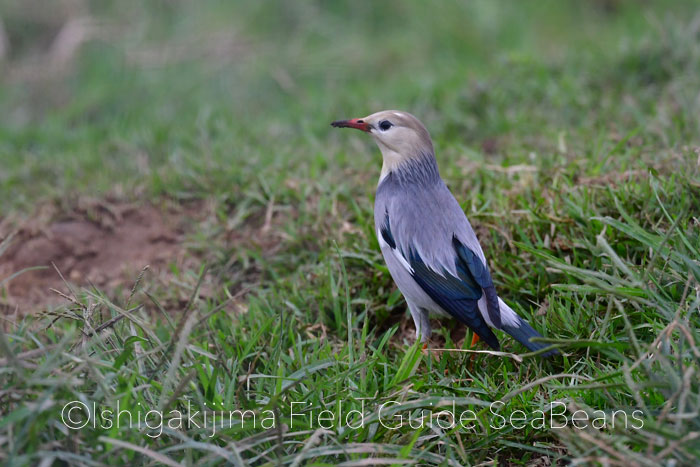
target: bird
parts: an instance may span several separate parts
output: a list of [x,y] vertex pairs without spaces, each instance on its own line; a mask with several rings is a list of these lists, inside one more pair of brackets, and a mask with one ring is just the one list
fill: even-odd
[[[479,241],[466,215],[440,175],[432,141],[428,130],[415,116],[405,111],[385,110],[361,118],[333,121],[330,126],[338,128],[355,128],[371,135],[381,151],[383,161],[375,197],[374,216],[376,233],[381,251],[391,276],[404,297],[416,328],[416,338],[426,345],[431,335],[430,314],[448,316],[464,324],[473,331],[474,340],[472,346],[480,339],[494,350],[500,350],[499,341],[492,329],[502,330],[531,351],[546,349],[550,344],[531,340],[542,336],[499,297],[494,285],[487,261]],[[558,353],[555,348],[541,354],[548,357]]]

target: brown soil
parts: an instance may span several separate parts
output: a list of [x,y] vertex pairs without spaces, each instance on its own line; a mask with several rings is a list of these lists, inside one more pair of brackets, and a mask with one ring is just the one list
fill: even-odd
[[[111,291],[122,285],[130,288],[142,269],[148,265],[151,272],[157,274],[166,270],[169,263],[180,261],[185,253],[182,244],[187,217],[177,213],[161,210],[151,205],[97,204],[83,210],[79,209],[38,226],[31,226],[31,221],[22,226],[11,240],[10,247],[0,257],[0,283],[11,275],[28,268],[40,266],[44,269],[25,271],[0,287],[0,307],[11,313],[17,311],[21,314],[64,303],[65,299],[49,289],[54,288],[67,293],[67,289],[56,268],[69,283],[82,286],[93,284]],[[8,234],[0,231],[0,241]]]

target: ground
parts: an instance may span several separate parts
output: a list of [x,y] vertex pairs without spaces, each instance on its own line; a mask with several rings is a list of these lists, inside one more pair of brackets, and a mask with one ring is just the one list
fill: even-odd
[[[700,34],[697,4],[616,1],[450,2],[437,7],[426,2],[102,2],[0,2],[0,161],[0,459],[7,463],[131,464],[135,463],[268,465],[487,464],[548,465],[558,463],[624,465],[694,464],[700,455],[698,313],[700,305]],[[501,332],[502,356],[466,349],[471,335],[452,321],[438,321],[428,349],[414,344],[413,322],[381,259],[372,219],[373,198],[381,162],[378,150],[366,135],[330,128],[330,121],[363,116],[388,107],[412,112],[430,128],[442,174],[480,237],[499,295],[564,353],[553,360],[534,356]],[[107,410],[129,412],[116,420]],[[98,413],[87,419],[85,406]]]

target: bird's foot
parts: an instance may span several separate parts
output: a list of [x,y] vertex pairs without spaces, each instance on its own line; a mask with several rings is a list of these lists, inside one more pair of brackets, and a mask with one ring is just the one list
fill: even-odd
[[[469,347],[470,350],[473,350],[476,346],[480,340],[480,338],[477,333],[473,333],[471,343]],[[471,354],[467,366],[470,372],[472,369],[474,360],[476,355],[475,354]]]
[[480,341],[480,337],[475,333],[473,333],[470,349],[475,347],[478,342]]

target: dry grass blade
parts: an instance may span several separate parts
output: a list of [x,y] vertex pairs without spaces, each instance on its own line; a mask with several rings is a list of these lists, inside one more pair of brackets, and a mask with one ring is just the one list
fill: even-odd
[[298,467],[304,459],[304,454],[318,443],[324,435],[329,435],[333,433],[329,430],[323,429],[317,429],[304,443],[304,445],[302,449],[290,465],[290,467]]
[[456,349],[432,348],[427,348],[424,352],[435,352],[458,353],[485,354],[500,357],[507,357],[512,359],[521,364],[523,360],[521,356],[513,353],[497,351],[487,350]]
[[174,380],[180,369],[180,364],[183,353],[188,343],[188,339],[196,320],[196,315],[194,314],[189,316],[182,327],[181,332],[176,336],[178,338],[172,358],[162,384],[161,396],[158,404],[160,411],[165,407],[166,397],[169,398],[169,392]]
[[561,374],[549,375],[538,379],[527,384],[517,389],[506,394],[502,399],[504,402],[509,400],[518,395],[532,388],[540,385],[549,381],[557,379],[568,378],[590,380],[591,378],[586,376],[574,374],[563,373]]
[[145,447],[139,446],[128,442],[104,436],[100,436],[98,440],[104,443],[112,444],[119,447],[137,452],[162,464],[172,467],[179,467],[183,465],[162,454]]
[[[57,344],[53,344],[47,346],[19,353],[20,354],[13,354],[12,358],[16,361],[20,360],[24,360],[31,359],[52,351],[59,347]],[[2,358],[0,361],[0,366],[4,366],[8,364],[10,360],[9,358]]]
[[47,266],[34,266],[32,267],[25,268],[14,273],[0,281],[0,287],[5,285],[22,274],[33,271],[49,269]]
[[388,458],[375,457],[367,459],[347,461],[336,464],[339,467],[359,467],[379,465],[413,465],[418,463],[418,461],[414,460],[395,458]]

